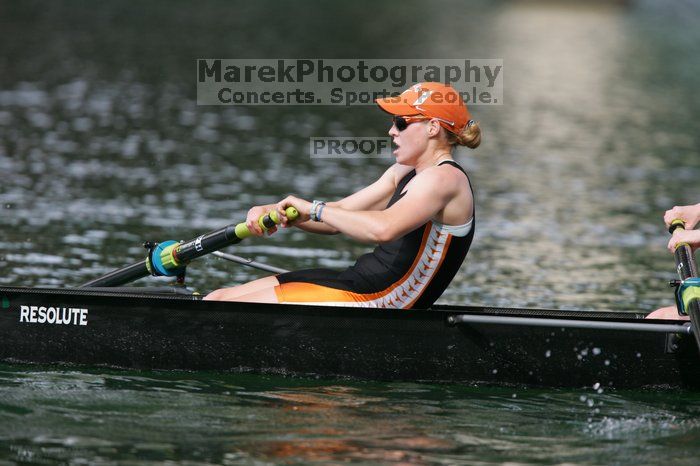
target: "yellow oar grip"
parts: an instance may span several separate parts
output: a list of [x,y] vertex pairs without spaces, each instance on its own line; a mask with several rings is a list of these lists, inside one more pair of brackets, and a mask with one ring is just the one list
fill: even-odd
[[[681,219],[674,219],[671,223],[670,227],[669,228],[669,233],[673,234],[673,233],[676,229],[680,229],[685,230],[685,221]],[[690,247],[688,243],[679,243],[675,246],[674,250],[678,250],[680,248],[684,246],[686,246]]]
[[[267,231],[275,225],[279,224],[280,220],[276,210],[273,210],[259,217],[258,224],[263,231]],[[245,222],[235,225],[235,234],[240,240],[252,236]],[[288,220],[292,221],[298,218],[299,214],[297,210],[293,207],[288,207],[285,211]]]
[[[275,226],[281,222],[279,218],[277,210],[273,210],[268,213],[260,217],[258,221],[259,226],[266,232],[270,227],[265,225],[267,217],[274,222]],[[290,206],[285,210],[285,214],[288,220],[292,221],[298,218],[298,212],[295,208]]]
[[685,229],[685,221],[681,219],[674,219],[671,223],[669,227],[669,233],[673,234],[674,231],[679,228],[681,229]]

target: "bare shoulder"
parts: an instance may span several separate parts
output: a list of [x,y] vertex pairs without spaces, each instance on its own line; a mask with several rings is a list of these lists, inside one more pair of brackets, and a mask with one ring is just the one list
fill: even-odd
[[468,179],[465,172],[461,170],[454,165],[449,163],[443,163],[433,168],[438,169],[442,173],[448,173],[454,176],[458,179],[463,180]]
[[442,164],[437,166],[427,168],[420,173],[420,177],[424,179],[425,181],[445,188],[449,190],[458,190],[461,188],[469,186],[469,179],[462,171],[453,165],[449,164]]
[[394,182],[394,186],[398,186],[398,183],[409,173],[415,168],[413,167],[400,164],[396,163],[389,168],[386,173],[391,173]]

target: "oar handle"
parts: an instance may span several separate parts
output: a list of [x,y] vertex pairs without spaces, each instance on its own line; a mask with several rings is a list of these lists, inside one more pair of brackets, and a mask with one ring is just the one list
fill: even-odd
[[[165,241],[149,249],[149,253],[146,258],[136,263],[117,270],[82,285],[83,287],[112,286],[119,286],[149,275],[176,276],[182,273],[189,262],[224,247],[235,244],[252,235],[245,222],[234,225],[229,225],[220,229],[199,236],[187,242]],[[258,224],[266,231],[281,222],[276,209],[261,216],[258,220]],[[285,211],[287,219],[292,221],[299,217],[298,211],[293,207],[288,207]]]
[[[282,222],[280,218],[279,220],[278,210],[273,210],[268,213],[264,215],[259,218],[258,223],[261,227],[266,230]],[[290,205],[285,211],[285,215],[289,221],[293,221],[297,219],[299,215],[297,209]]]
[[[209,233],[196,238],[193,240],[174,246],[171,251],[163,251],[160,256],[166,268],[171,269],[187,264],[192,260],[238,242],[253,235],[244,221]],[[281,222],[276,210],[273,210],[259,217],[258,223],[265,232]],[[284,211],[287,218],[292,221],[299,217],[298,211],[293,207],[289,207]]]
[[[257,223],[263,231],[267,231],[281,223],[281,219],[279,218],[277,210],[273,210],[260,216]],[[248,237],[253,236],[245,222],[235,225],[235,234],[240,240]],[[298,211],[293,207],[289,207],[285,210],[285,214],[288,220],[292,221],[299,217]]]

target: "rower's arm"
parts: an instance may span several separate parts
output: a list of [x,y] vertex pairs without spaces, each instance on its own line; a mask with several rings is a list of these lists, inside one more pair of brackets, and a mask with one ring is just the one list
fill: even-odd
[[360,241],[375,243],[383,243],[393,241],[427,222],[446,206],[449,201],[459,192],[458,179],[442,176],[439,170],[431,170],[412,180],[411,188],[401,199],[387,209],[380,211],[365,210],[353,211],[337,206],[326,206],[322,212],[322,221],[333,228]]
[[[339,233],[339,231],[327,224],[316,222],[310,221],[299,222],[294,224],[294,226],[308,232],[319,234],[333,235]],[[327,203],[327,205],[331,205],[334,203]]]
[[[392,166],[375,182],[351,195],[337,201],[326,203],[325,209],[331,207],[339,208],[348,211],[360,211],[365,210],[372,211],[384,208],[388,203],[396,187],[395,180],[394,166]],[[340,231],[327,223],[313,222],[315,221],[308,221],[295,223],[294,225],[303,230],[310,232],[322,234],[338,234]]]

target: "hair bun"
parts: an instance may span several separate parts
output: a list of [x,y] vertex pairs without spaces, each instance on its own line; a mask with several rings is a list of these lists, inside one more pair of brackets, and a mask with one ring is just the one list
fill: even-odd
[[456,145],[465,146],[473,149],[479,146],[481,141],[481,132],[479,123],[473,120],[469,120],[465,128],[458,134],[448,132],[448,140],[451,145]]

